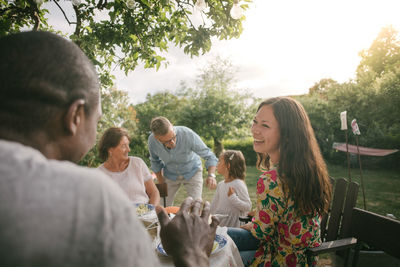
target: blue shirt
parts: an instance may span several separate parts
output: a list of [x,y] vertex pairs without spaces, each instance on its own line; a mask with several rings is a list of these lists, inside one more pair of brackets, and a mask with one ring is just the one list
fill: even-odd
[[192,130],[184,126],[173,126],[176,136],[176,146],[171,149],[166,148],[164,145],[155,138],[153,132],[148,139],[148,143],[151,165],[151,169],[156,173],[163,169],[163,176],[174,181],[181,175],[186,179],[192,178],[197,171],[202,167],[201,157],[205,160],[205,164],[207,169],[211,166],[216,166],[218,161],[218,160],[212,151],[208,148],[197,134]]

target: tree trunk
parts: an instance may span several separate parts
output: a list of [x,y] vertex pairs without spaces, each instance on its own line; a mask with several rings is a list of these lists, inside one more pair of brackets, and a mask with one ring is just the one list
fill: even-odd
[[219,158],[219,156],[223,150],[224,148],[222,142],[221,142],[216,138],[214,138],[214,151],[215,155]]

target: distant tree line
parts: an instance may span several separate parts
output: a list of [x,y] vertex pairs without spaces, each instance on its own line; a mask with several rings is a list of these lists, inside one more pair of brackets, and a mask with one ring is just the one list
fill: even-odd
[[[99,126],[99,135],[109,126],[116,125],[128,128],[132,136],[131,148],[132,153],[148,161],[147,140],[149,133],[149,122],[153,117],[162,115],[169,118],[173,124],[188,126],[198,133],[214,150],[217,154],[225,147],[243,150],[249,164],[255,164],[255,154],[252,149],[250,126],[258,104],[260,100],[236,88],[235,78],[236,70],[229,61],[218,58],[200,73],[193,89],[183,82],[176,92],[166,91],[147,95],[145,102],[133,106],[128,104],[127,93],[114,89],[108,89],[103,91],[103,118]],[[391,25],[381,31],[369,49],[360,52],[361,60],[356,72],[356,79],[343,83],[327,78],[321,80],[311,87],[308,94],[294,97],[304,105],[308,113],[324,158],[331,163],[345,164],[346,156],[344,152],[337,152],[332,149],[333,142],[345,142],[344,132],[340,130],[340,112],[346,110],[350,129],[350,120],[356,118],[361,131],[360,146],[379,148],[400,148],[400,47],[399,34]],[[382,167],[399,168],[400,152],[382,158],[374,157],[363,157],[364,167]],[[94,149],[81,164],[95,166],[99,163]],[[355,144],[355,138],[349,129],[349,144]]]
[[[332,148],[332,142],[345,142],[345,134],[340,129],[340,112],[346,110],[349,127],[349,144],[356,144],[355,138],[351,130],[350,121],[355,118],[358,123],[361,133],[359,140],[361,146],[377,148],[400,149],[400,37],[398,32],[391,26],[383,28],[368,50],[360,51],[361,61],[357,69],[355,79],[344,83],[339,83],[331,79],[323,79],[310,88],[309,94],[297,97],[304,105],[309,115],[325,159],[332,162],[341,163],[347,159],[344,152],[335,152]],[[374,167],[378,166],[384,167],[399,168],[400,158],[400,151],[389,156],[381,157],[363,156],[364,167]]]

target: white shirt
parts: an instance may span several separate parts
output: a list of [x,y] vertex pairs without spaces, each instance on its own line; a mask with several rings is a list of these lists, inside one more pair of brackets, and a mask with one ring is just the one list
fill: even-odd
[[[219,182],[217,186],[216,192],[212,201],[211,206],[211,214],[216,214],[229,215],[225,217],[218,218],[220,222],[219,226],[238,227],[240,226],[239,216],[246,216],[251,209],[252,204],[248,192],[247,187],[244,181],[239,179],[236,179],[232,181],[227,183],[224,181]],[[229,187],[233,187],[236,193],[228,196]]]
[[129,157],[129,162],[128,167],[124,170],[120,172],[114,172],[110,171],[104,167],[104,163],[97,168],[107,174],[111,179],[117,183],[127,195],[130,200],[136,203],[149,203],[149,198],[146,192],[145,184],[143,184],[153,178],[147,166],[144,161],[140,158],[136,157]]
[[100,171],[79,166],[65,161],[49,160],[36,150],[18,143],[0,140],[0,266],[39,266],[43,267],[54,266],[62,267],[73,266],[97,267],[106,266],[160,266],[152,247],[150,238],[143,225],[137,218],[132,204],[119,187]]

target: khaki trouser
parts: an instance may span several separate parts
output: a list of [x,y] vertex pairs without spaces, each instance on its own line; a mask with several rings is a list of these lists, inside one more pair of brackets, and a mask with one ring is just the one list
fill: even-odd
[[203,184],[202,169],[200,169],[193,177],[187,180],[182,176],[178,176],[177,180],[175,181],[166,178],[165,181],[167,183],[168,191],[168,195],[166,198],[166,206],[172,206],[175,196],[181,185],[182,183],[184,187],[188,196],[190,196],[194,199],[201,199],[202,197],[202,190]]

